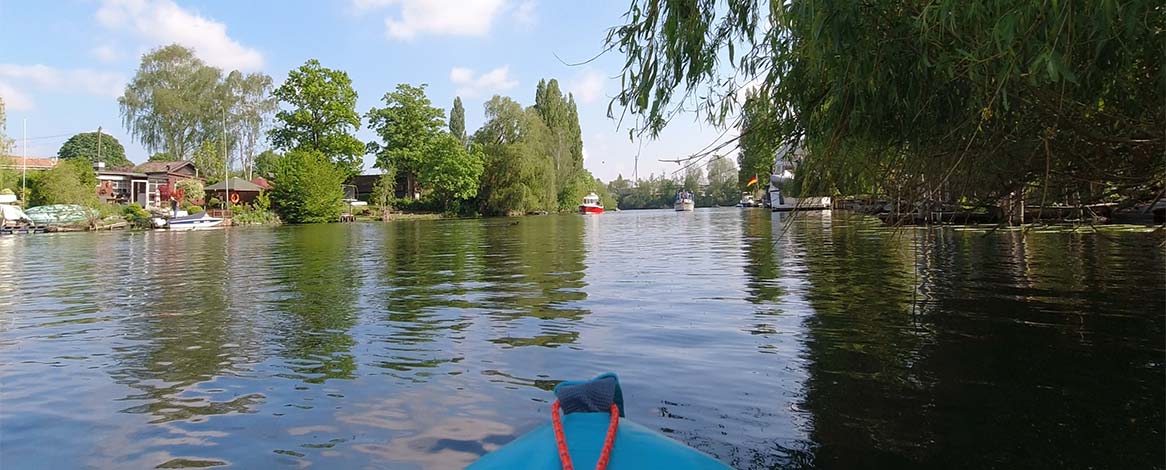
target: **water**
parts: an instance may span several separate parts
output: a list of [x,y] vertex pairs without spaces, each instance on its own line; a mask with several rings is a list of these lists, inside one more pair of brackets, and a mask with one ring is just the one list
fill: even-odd
[[563,216],[232,229],[194,233],[94,233],[0,237],[0,468],[171,468],[198,467],[447,468],[461,466],[549,419],[550,390],[557,382],[616,370],[623,380],[629,417],[740,468],[1162,468],[1164,460],[1166,254],[1149,234],[888,230],[863,218],[808,216],[787,224],[763,210],[699,210],[693,213],[635,211],[593,217]]

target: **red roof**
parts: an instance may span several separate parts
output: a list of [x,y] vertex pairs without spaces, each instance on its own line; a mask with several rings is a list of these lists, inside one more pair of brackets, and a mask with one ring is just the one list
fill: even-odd
[[256,185],[266,190],[271,189],[271,184],[265,178],[261,177],[257,177],[250,181]]
[[9,156],[0,160],[6,168],[11,168],[20,169],[25,168],[37,170],[45,170],[50,169],[56,166],[58,159],[54,158],[22,157],[18,156]]

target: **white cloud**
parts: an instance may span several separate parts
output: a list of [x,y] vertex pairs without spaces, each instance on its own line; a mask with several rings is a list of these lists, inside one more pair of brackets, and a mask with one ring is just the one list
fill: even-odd
[[255,49],[244,46],[230,37],[225,24],[202,16],[181,7],[169,0],[104,0],[96,15],[98,22],[109,29],[131,33],[160,45],[176,43],[192,48],[201,59],[211,65],[228,70],[254,71],[263,68],[264,59],[261,53]]
[[88,69],[59,69],[40,64],[34,65],[0,64],[0,78],[12,82],[21,82],[42,90],[60,93],[77,92],[99,96],[116,97],[121,95],[125,84],[125,79],[117,74],[96,71]]
[[573,94],[579,102],[586,104],[592,103],[601,98],[605,97],[605,86],[608,79],[603,74],[596,70],[588,68],[579,75],[572,79],[566,85],[567,90]]
[[93,55],[99,60],[107,63],[117,61],[120,57],[120,53],[112,46],[108,44],[104,44],[93,48],[92,51]]
[[505,0],[352,0],[352,6],[358,11],[381,9],[387,7],[396,7],[397,12],[385,18],[385,34],[390,39],[408,40],[423,34],[463,36],[481,36],[487,34],[497,16],[504,11]]
[[3,98],[6,112],[17,111],[28,111],[34,109],[34,103],[32,99],[15,88],[3,82],[0,82],[0,98]]
[[533,0],[525,0],[516,7],[513,12],[513,17],[518,24],[529,27],[535,25],[537,21],[536,7],[537,3]]
[[467,98],[472,98],[517,87],[518,82],[509,76],[509,66],[502,66],[476,76],[474,70],[461,67],[454,67],[450,73],[450,81],[459,87],[456,91],[457,95]]

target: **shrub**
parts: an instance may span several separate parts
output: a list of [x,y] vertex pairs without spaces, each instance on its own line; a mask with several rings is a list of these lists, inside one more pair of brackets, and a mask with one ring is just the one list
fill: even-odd
[[295,150],[286,154],[276,165],[274,187],[272,194],[272,201],[281,217],[290,223],[315,223],[336,221],[339,216],[344,195],[341,186],[347,176],[346,172],[336,166],[329,158],[319,151]]
[[147,229],[152,227],[151,216],[147,211],[137,204],[131,204],[123,207],[122,214],[123,218],[133,227],[141,229]]

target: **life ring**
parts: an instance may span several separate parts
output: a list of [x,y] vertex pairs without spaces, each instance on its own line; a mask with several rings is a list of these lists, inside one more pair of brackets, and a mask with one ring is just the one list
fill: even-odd
[[239,193],[235,193],[231,194],[230,199],[231,203],[235,204],[239,204],[241,197],[240,199]]

